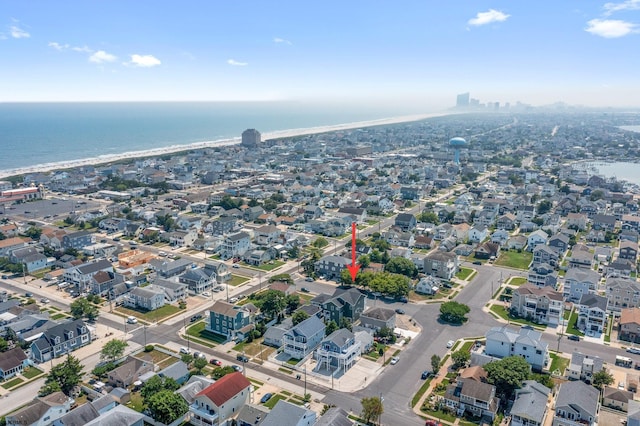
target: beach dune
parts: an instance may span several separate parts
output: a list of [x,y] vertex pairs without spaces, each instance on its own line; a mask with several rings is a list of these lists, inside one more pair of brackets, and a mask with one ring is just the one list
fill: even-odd
[[[19,175],[80,167],[90,165],[106,164],[111,162],[144,157],[158,156],[188,150],[234,145],[240,143],[240,137],[226,139],[200,142],[182,145],[175,145],[148,150],[127,152],[75,160],[40,164],[28,167],[0,170],[0,178]],[[417,121],[440,116],[451,115],[451,112],[443,112],[439,113],[420,114],[349,123],[333,125],[275,131],[263,133],[262,138],[266,140],[322,133],[366,127]]]

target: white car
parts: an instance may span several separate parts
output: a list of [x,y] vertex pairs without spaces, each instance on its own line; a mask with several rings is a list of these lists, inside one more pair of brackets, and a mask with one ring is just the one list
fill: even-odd
[[206,297],[210,297],[211,295],[211,293],[207,291],[206,291],[202,293],[202,296]]
[[137,322],[137,318],[133,316],[129,316],[127,319],[127,323],[130,324],[136,324]]
[[453,340],[449,340],[447,343],[447,348],[452,348],[455,342]]
[[398,357],[392,357],[390,363],[392,365],[394,365],[398,363],[399,359]]
[[233,297],[229,299],[230,304],[231,303],[235,303],[238,302],[239,299],[237,297]]
[[189,349],[185,347],[181,347],[180,350],[179,350],[181,354],[190,354],[190,350]]

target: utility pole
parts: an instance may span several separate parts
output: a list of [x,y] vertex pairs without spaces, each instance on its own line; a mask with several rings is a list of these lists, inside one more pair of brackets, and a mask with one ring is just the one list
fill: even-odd
[[307,391],[307,377],[306,366],[304,366],[304,373],[305,377],[304,384],[304,393],[303,397],[307,398],[306,397]]

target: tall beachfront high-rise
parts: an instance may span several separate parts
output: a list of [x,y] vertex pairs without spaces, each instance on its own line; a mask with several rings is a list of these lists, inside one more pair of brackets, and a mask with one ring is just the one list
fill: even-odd
[[470,93],[468,92],[466,93],[458,94],[457,97],[456,103],[456,107],[461,108],[467,107],[469,106],[470,98]]
[[255,129],[246,129],[242,134],[242,140],[241,145],[248,147],[254,147],[258,146],[261,142],[261,134]]

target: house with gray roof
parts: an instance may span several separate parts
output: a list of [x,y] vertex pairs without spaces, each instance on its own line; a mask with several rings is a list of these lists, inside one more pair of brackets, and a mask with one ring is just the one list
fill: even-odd
[[349,320],[353,323],[358,320],[365,307],[365,295],[355,288],[351,287],[345,288],[340,287],[335,290],[333,295],[320,294],[311,300],[311,304],[317,305],[322,307],[325,320],[333,320],[339,325],[343,317]]
[[69,412],[71,404],[71,399],[62,392],[58,391],[43,397],[38,397],[21,408],[16,411],[5,416],[6,425],[47,425],[56,421]]
[[263,405],[247,403],[240,410],[236,418],[237,426],[257,426],[261,425],[264,420],[270,412],[269,408]]
[[340,256],[330,255],[328,256],[324,256],[315,263],[314,268],[315,271],[318,275],[323,276],[328,280],[340,280],[340,276],[341,272],[346,266],[350,264],[350,260]]
[[209,331],[225,337],[230,340],[238,339],[243,340],[246,333],[253,329],[253,316],[246,306],[238,306],[218,299],[209,310],[209,321],[206,322],[205,328]]
[[31,357],[36,363],[41,363],[65,354],[69,353],[82,346],[89,344],[91,340],[90,328],[81,320],[77,319],[57,325],[43,332],[41,336],[32,343],[30,347],[31,351]]
[[6,380],[18,374],[22,374],[24,368],[29,365],[28,357],[20,347],[16,347],[0,353],[0,379]]
[[165,279],[156,279],[153,284],[154,286],[159,288],[164,291],[165,301],[167,303],[173,303],[180,300],[185,300],[187,296],[187,290],[188,286],[183,283]]
[[284,333],[293,328],[293,323],[290,317],[284,319],[281,323],[272,325],[273,326],[268,327],[264,334],[263,339],[263,344],[279,348],[282,346]]
[[91,403],[85,403],[70,411],[59,419],[54,422],[52,426],[83,426],[93,420],[99,417],[100,414]]
[[640,401],[631,400],[628,405],[627,420],[627,426],[640,426]]
[[115,425],[122,426],[144,426],[144,420],[146,416],[124,405],[117,405],[116,407],[103,414],[97,418],[85,424],[85,426],[111,426]]
[[602,400],[602,405],[611,408],[624,412],[628,412],[629,402],[634,399],[634,393],[628,390],[616,388],[615,387],[605,386],[603,391]]
[[150,360],[145,360],[134,357],[130,357],[119,366],[108,373],[108,383],[112,384],[115,387],[121,387],[126,388],[136,381],[144,374],[154,370],[154,363]]
[[598,334],[603,333],[607,315],[608,303],[608,298],[594,294],[583,294],[578,303],[578,316],[577,327],[585,333],[594,333]]
[[313,426],[316,422],[316,413],[313,411],[301,406],[282,400],[278,400],[278,401],[264,421],[259,425],[264,426]]
[[491,422],[495,417],[499,404],[499,400],[495,395],[495,386],[490,384],[469,379],[459,379],[454,383],[450,384],[447,388],[443,397],[444,403],[448,408],[455,411],[458,416],[462,416],[467,412],[476,417],[485,418]]
[[457,273],[459,265],[458,257],[453,253],[438,251],[433,251],[425,256],[424,261],[424,272],[429,275],[444,279],[449,280]]
[[172,378],[180,385],[186,382],[189,378],[189,370],[187,364],[180,360],[160,370],[157,374],[161,377]]
[[353,426],[354,423],[350,419],[347,412],[343,409],[339,407],[331,407],[321,416],[315,424],[315,426]]
[[572,380],[581,380],[588,384],[592,384],[593,375],[602,370],[604,366],[604,362],[600,357],[584,354],[578,351],[574,351],[572,355],[571,360],[565,371],[565,376]]
[[146,287],[136,287],[129,291],[129,292],[124,299],[124,306],[135,309],[154,310],[164,306],[165,302],[165,293],[163,289],[156,286],[151,285]]
[[325,334],[325,325],[323,321],[316,316],[311,316],[283,333],[282,337],[283,347],[283,352],[295,359],[302,359],[312,352],[321,342]]
[[602,276],[597,272],[591,269],[575,268],[569,268],[566,273],[564,279],[563,296],[566,300],[574,303],[579,301],[583,294],[596,293]]
[[557,393],[555,408],[555,415],[552,426],[594,426],[598,422],[599,404],[599,392],[596,388],[581,381],[570,381],[561,384]]
[[357,362],[362,351],[361,349],[362,345],[355,337],[354,333],[345,328],[342,328],[335,331],[323,339],[315,353],[314,356],[317,361],[316,369],[322,369],[323,368],[344,373]]
[[511,424],[514,426],[542,426],[545,421],[547,413],[547,400],[551,390],[535,381],[531,380],[527,380],[523,382],[522,387],[516,390],[515,395],[515,400],[510,411],[511,415]]
[[164,278],[168,278],[179,275],[185,271],[190,268],[193,262],[189,259],[183,258],[172,260],[164,258],[159,259],[152,259],[148,264],[159,276]]
[[176,393],[180,394],[189,406],[193,403],[197,394],[215,382],[215,380],[208,378],[204,376],[191,376],[185,384],[176,391]]
[[542,340],[542,333],[530,327],[521,327],[519,330],[505,325],[491,328],[486,334],[486,340],[485,353],[490,356],[494,356],[500,358],[517,355],[522,357],[531,365],[534,370],[542,371],[549,361],[548,344]]
[[187,285],[189,291],[196,294],[199,294],[211,288],[212,286],[217,285],[217,276],[214,270],[205,268],[190,268],[179,276],[179,282]]
[[98,260],[67,268],[63,275],[63,279],[67,282],[75,285],[79,292],[89,291],[92,284],[92,277],[100,271],[113,272],[113,265],[107,259],[100,259]]
[[396,313],[394,310],[382,307],[371,307],[360,315],[360,322],[362,326],[376,330],[379,330],[386,327],[392,330],[395,328],[396,317]]

